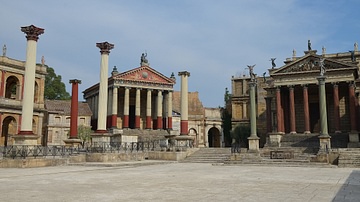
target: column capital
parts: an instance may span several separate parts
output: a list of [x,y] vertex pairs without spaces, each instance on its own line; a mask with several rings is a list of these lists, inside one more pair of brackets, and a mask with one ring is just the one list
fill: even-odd
[[181,71],[183,72],[178,72],[178,76],[186,76],[190,77],[190,72],[186,71]]
[[126,89],[130,90],[132,88],[127,86],[123,88]]
[[338,86],[338,82],[331,82],[331,83],[335,89],[336,86],[337,88]]
[[287,88],[288,86],[289,90],[294,90],[294,85],[288,85]]
[[27,40],[32,40],[37,41],[39,37],[39,35],[43,34],[44,33],[44,29],[42,28],[37,27],[33,25],[28,26],[22,27],[21,26],[21,31],[25,33],[26,35]]
[[76,79],[73,79],[69,80],[69,83],[73,84],[76,83],[81,84],[81,80]]
[[302,85],[303,89],[307,89],[308,88],[308,84],[302,84],[301,87]]
[[100,48],[100,53],[103,54],[109,54],[111,49],[115,48],[114,47],[114,44],[112,44],[107,42],[103,42],[101,43],[96,43],[96,47]]
[[277,86],[276,89],[276,91],[281,91],[281,86]]
[[349,83],[349,87],[354,87],[355,88],[356,87],[355,82],[351,81],[349,82],[347,83]]

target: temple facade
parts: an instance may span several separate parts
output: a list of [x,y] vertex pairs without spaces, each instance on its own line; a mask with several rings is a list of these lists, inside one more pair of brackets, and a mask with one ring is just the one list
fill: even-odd
[[[330,138],[334,137],[331,143],[335,146],[341,145],[334,136],[343,136],[348,142],[347,147],[359,147],[360,116],[359,105],[360,88],[359,75],[360,66],[359,64],[360,54],[355,43],[353,51],[331,54],[327,54],[324,48],[321,54],[317,54],[316,50],[307,50],[303,56],[297,57],[295,51],[292,58],[288,58],[283,66],[269,69],[269,76],[256,78],[257,84],[256,94],[257,112],[256,111],[258,134],[262,140],[263,144],[274,145],[273,142],[279,144],[284,136],[309,135],[329,135],[329,143],[326,147],[331,147]],[[249,76],[232,77],[232,89],[231,108],[233,125],[240,123],[249,124],[249,101],[248,84],[250,80]]]

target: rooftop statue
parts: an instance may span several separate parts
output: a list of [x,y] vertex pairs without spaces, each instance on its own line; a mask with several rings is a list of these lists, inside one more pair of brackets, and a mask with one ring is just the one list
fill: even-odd
[[147,53],[142,53],[141,58],[141,63],[148,63],[148,60],[146,59],[147,55]]
[[356,61],[355,57],[355,53],[354,55],[355,51],[349,51],[351,54],[351,61],[354,62]]
[[275,62],[276,58],[271,58],[270,60],[272,63],[272,68],[276,67],[276,66]]
[[325,58],[320,58],[320,65],[319,63],[320,69],[320,76],[324,76],[324,75],[326,71],[324,62]]
[[311,51],[312,50],[311,46],[311,42],[312,41],[308,40],[308,51]]
[[6,54],[7,48],[5,44],[3,47],[3,54],[1,55],[6,56]]
[[255,73],[254,75],[253,68],[256,66],[254,65],[247,65],[247,66],[249,70],[250,79],[251,81],[255,81]]
[[354,44],[354,51],[358,51],[358,43],[356,41]]

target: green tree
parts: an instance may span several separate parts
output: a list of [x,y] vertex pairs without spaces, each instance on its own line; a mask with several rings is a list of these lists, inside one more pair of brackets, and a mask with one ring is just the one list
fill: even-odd
[[91,138],[91,133],[93,133],[93,131],[92,131],[90,126],[81,125],[79,126],[78,127],[78,140],[79,138],[82,142],[82,147],[84,147],[87,142],[90,142]]
[[47,73],[48,73],[45,78],[45,84],[44,97],[45,99],[54,100],[67,100],[71,99],[71,97],[69,93],[66,90],[65,84],[61,81],[62,79],[61,75],[56,75],[56,74],[53,68],[49,67],[47,67]]
[[232,116],[231,114],[228,106],[230,106],[231,102],[231,94],[229,94],[229,92],[227,88],[225,88],[224,101],[224,107],[221,107],[222,126],[224,135],[225,145],[226,146],[230,146],[232,138],[230,133],[232,128],[232,125],[231,120]]
[[251,132],[250,129],[249,125],[245,124],[239,124],[235,126],[235,127],[231,132],[231,137],[235,139],[236,141],[236,143],[240,143],[242,147],[248,147],[248,142],[247,138],[249,137]]

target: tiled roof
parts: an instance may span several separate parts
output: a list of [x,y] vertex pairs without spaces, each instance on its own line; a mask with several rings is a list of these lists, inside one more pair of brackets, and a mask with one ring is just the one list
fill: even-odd
[[[188,115],[203,115],[204,113],[204,108],[201,101],[200,100],[198,94],[198,92],[188,92]],[[180,100],[180,91],[174,91],[173,94],[173,104],[172,102],[173,107],[173,111],[181,113],[179,112],[181,112],[180,105],[181,105]]]
[[[70,115],[71,111],[71,100],[45,100],[45,109],[50,112],[57,113],[62,113],[66,115]],[[79,102],[78,105],[78,115],[83,116],[91,116],[92,114],[92,112],[87,102]]]

